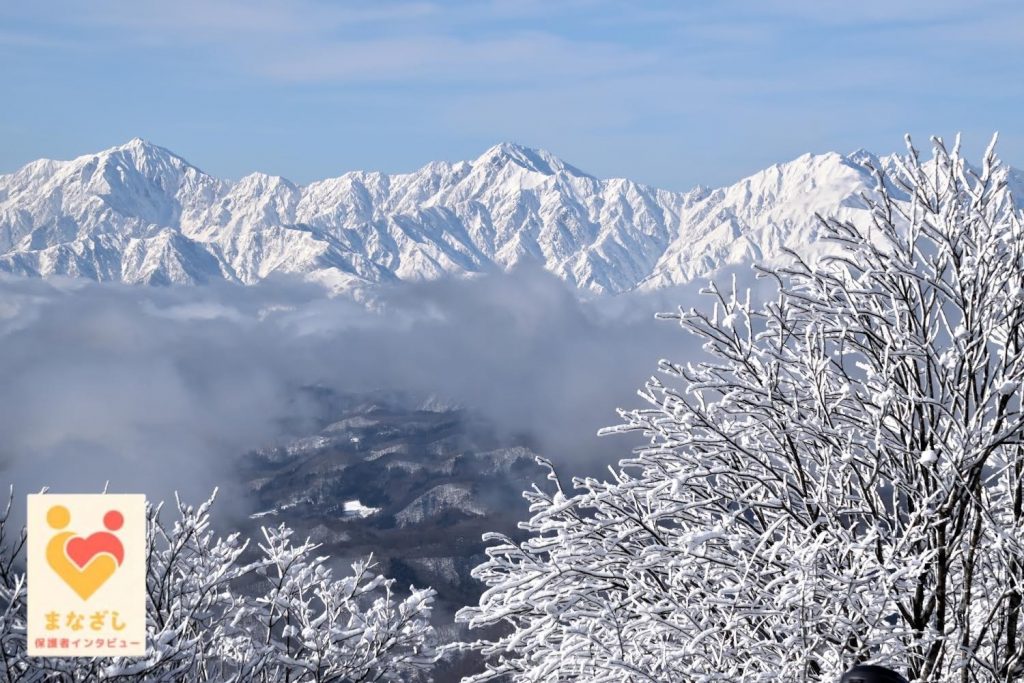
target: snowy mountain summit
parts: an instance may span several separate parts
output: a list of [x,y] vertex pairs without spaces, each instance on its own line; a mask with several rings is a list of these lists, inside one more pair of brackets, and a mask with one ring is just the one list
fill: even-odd
[[278,272],[301,274],[341,290],[401,280],[419,280],[508,269],[526,262],[536,263],[580,289],[602,294],[683,283],[725,266],[751,260],[773,262],[782,258],[781,248],[813,249],[819,235],[815,212],[849,217],[865,210],[859,195],[873,186],[873,180],[857,162],[866,156],[876,163],[890,163],[865,153],[809,155],[767,169],[728,187],[679,193],[655,189],[623,179],[599,180],[543,151],[506,143],[494,146],[472,161],[431,163],[412,173],[355,172],[301,186],[281,177],[255,173],[231,183],[212,177],[170,151],[138,138],[123,145],[68,161],[39,160],[0,178],[0,271],[31,276],[64,275],[102,281],[156,284],[195,284],[219,280],[251,284]]

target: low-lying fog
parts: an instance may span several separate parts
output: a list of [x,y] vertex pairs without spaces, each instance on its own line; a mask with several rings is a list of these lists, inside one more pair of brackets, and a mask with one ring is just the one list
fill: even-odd
[[313,426],[321,411],[301,388],[315,385],[339,392],[389,391],[440,398],[479,413],[504,434],[528,434],[538,450],[561,465],[566,474],[590,473],[626,455],[641,437],[596,437],[597,429],[617,423],[615,408],[639,406],[636,393],[662,356],[684,361],[696,354],[697,341],[672,322],[654,320],[655,312],[711,303],[696,294],[696,288],[582,301],[565,284],[543,271],[521,270],[511,274],[403,285],[377,292],[369,309],[344,297],[329,298],[317,286],[283,279],[251,287],[227,286],[163,288],[25,279],[0,279],[0,479],[13,483],[19,495],[48,486],[57,492],[118,491],[141,491],[164,500],[176,489],[193,501],[206,496],[215,484],[225,489],[225,498],[244,506],[240,493],[232,490],[231,457]]

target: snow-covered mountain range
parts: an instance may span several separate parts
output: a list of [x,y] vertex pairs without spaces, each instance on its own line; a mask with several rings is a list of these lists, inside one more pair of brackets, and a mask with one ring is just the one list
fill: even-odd
[[[782,259],[781,248],[814,249],[819,237],[815,212],[853,218],[865,209],[859,195],[874,183],[857,161],[892,162],[866,153],[808,155],[771,167],[727,187],[671,193],[622,179],[599,180],[546,152],[505,143],[494,146],[474,161],[431,163],[415,172],[395,175],[357,171],[302,186],[277,176],[254,173],[234,182],[216,179],[164,148],[135,138],[123,145],[68,161],[39,160],[0,178],[0,271],[40,277],[60,275],[129,283],[194,284],[218,280],[252,284],[276,272],[301,273],[341,291],[388,282],[487,272],[533,261],[583,291],[612,293],[684,283],[724,266],[754,260],[771,263]],[[1021,175],[1015,173],[1014,184],[1024,188]]]

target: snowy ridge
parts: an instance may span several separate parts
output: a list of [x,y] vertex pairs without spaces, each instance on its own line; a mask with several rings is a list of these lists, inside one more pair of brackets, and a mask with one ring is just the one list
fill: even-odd
[[[725,188],[680,193],[658,190],[623,179],[599,180],[545,152],[506,143],[496,145],[471,162],[435,162],[407,175],[356,171],[301,187],[281,177],[255,173],[231,183],[212,177],[166,149],[135,138],[124,145],[69,161],[39,160],[0,178],[0,271],[31,276],[66,276],[144,284],[197,284],[220,280],[250,284],[276,273],[300,273],[340,291],[400,280],[425,280],[447,275],[466,276],[534,262],[576,287],[600,294],[684,283],[724,266],[754,260],[779,261],[782,247],[818,250],[816,211],[851,218],[864,210],[860,197],[874,182],[856,162],[865,158],[887,166],[892,161],[865,153],[808,155],[772,167]],[[1014,173],[1011,184],[1024,189],[1024,178]]]
[[438,485],[418,497],[405,508],[397,513],[395,517],[397,524],[402,527],[418,524],[428,519],[435,518],[446,512],[453,511],[472,516],[482,516],[487,514],[487,508],[476,499],[469,487],[465,485],[447,483]]

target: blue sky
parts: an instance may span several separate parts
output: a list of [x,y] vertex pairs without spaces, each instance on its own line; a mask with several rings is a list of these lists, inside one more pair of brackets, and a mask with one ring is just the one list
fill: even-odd
[[175,151],[209,172],[232,179],[256,169],[304,182],[354,169],[409,171],[433,159],[469,159],[500,140],[544,148],[597,176],[624,176],[669,189],[722,184],[807,151],[898,150],[906,131],[927,147],[927,135],[964,133],[966,150],[977,154],[997,129],[1003,159],[1024,167],[1024,3],[1014,1],[870,0],[855,2],[536,0],[395,1],[239,0],[56,0],[0,4],[0,173],[38,157],[69,158],[141,136]]

